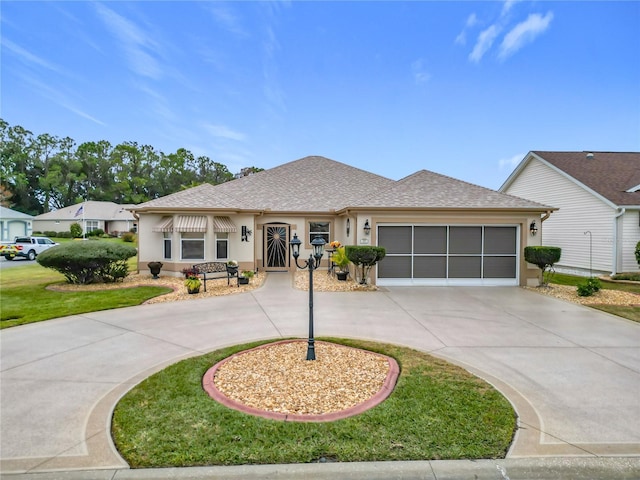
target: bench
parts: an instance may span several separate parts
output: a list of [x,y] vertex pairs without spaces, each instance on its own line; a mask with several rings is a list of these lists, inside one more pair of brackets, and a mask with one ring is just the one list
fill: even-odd
[[234,277],[238,278],[238,267],[232,268],[227,268],[227,262],[206,262],[192,265],[194,271],[203,276],[204,291],[207,292],[206,283],[208,279],[216,279],[223,278],[222,273],[226,274],[228,286],[230,283],[230,279]]

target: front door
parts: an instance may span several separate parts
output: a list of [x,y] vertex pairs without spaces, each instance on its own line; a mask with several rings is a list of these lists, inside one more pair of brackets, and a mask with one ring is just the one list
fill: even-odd
[[289,225],[283,224],[268,224],[263,227],[264,248],[265,268],[268,271],[287,271],[289,266]]

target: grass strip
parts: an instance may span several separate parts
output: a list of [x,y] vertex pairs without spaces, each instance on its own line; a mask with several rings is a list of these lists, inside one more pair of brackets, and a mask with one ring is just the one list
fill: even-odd
[[2,307],[0,313],[0,328],[4,328],[71,315],[123,307],[139,305],[149,299],[172,291],[165,287],[150,286],[98,291],[59,292],[45,289],[49,284],[64,282],[64,277],[57,272],[44,268],[37,264],[27,265],[3,269],[0,278],[0,294],[2,302]]
[[401,366],[401,374],[394,392],[385,402],[357,416],[329,423],[302,423],[274,421],[248,415],[227,408],[211,399],[201,387],[202,376],[212,365],[234,353],[268,342],[258,342],[224,349],[182,361],[148,378],[123,397],[114,411],[112,433],[118,450],[133,468],[178,467],[213,465],[307,463],[324,459],[343,462],[441,459],[504,458],[516,429],[516,418],[510,403],[490,385],[461,368],[421,352],[397,346],[356,340],[324,339],[330,341],[381,353],[395,358]]

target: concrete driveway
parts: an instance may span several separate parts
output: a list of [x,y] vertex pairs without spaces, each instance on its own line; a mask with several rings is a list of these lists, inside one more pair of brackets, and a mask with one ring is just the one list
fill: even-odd
[[[491,382],[512,402],[519,416],[520,428],[509,453],[510,458],[557,456],[640,456],[640,324],[515,287],[387,288],[377,292],[315,293],[316,336],[337,336],[370,339],[412,347],[455,362]],[[86,314],[3,330],[0,336],[1,358],[1,473],[85,469],[115,469],[128,468],[112,446],[109,431],[110,415],[119,398],[142,379],[178,360],[230,345],[255,340],[307,335],[307,293],[292,289],[289,274],[270,274],[264,286],[250,293],[183,302],[165,303]]]

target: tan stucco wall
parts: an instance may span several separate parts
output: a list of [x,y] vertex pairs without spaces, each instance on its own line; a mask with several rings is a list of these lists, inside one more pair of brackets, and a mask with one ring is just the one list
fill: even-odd
[[[524,247],[528,245],[539,245],[543,227],[539,216],[533,215],[495,212],[481,212],[473,214],[466,212],[428,212],[424,213],[408,212],[369,212],[363,211],[340,215],[293,214],[289,215],[263,215],[243,214],[239,215],[227,214],[237,227],[237,232],[229,234],[229,257],[239,263],[241,269],[264,270],[264,250],[263,227],[268,224],[288,224],[291,238],[295,233],[303,241],[300,252],[300,259],[307,259],[312,251],[308,238],[308,221],[329,221],[331,225],[331,240],[338,240],[344,245],[377,245],[376,228],[378,224],[427,224],[450,225],[514,225],[519,227],[520,234],[519,263],[519,285],[537,285],[539,276],[539,268],[524,262]],[[219,261],[215,256],[215,234],[213,230],[213,214],[194,213],[194,215],[206,215],[208,224],[205,236],[205,260],[180,260],[180,234],[174,231],[172,235],[172,243],[173,255],[171,260],[163,259],[163,234],[151,231],[167,214],[142,214],[139,222],[140,268],[146,269],[146,264],[150,261],[163,261],[163,273],[173,272],[179,275],[182,269],[203,261]],[[252,233],[246,242],[241,241],[241,229],[244,224]],[[531,236],[529,232],[529,225],[535,219],[539,234]],[[366,235],[363,228],[367,219],[371,227],[370,235]],[[294,271],[296,267],[291,257],[288,271]],[[325,255],[321,268],[326,268],[328,261]],[[350,229],[348,237],[346,230],[347,218],[349,219]],[[371,281],[375,282],[376,272],[372,271]]]

